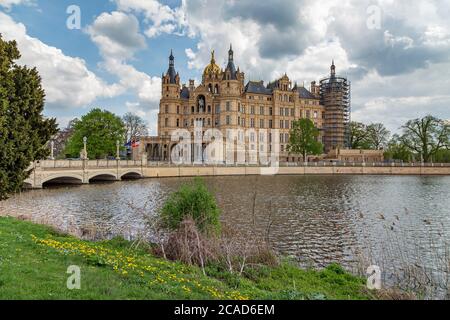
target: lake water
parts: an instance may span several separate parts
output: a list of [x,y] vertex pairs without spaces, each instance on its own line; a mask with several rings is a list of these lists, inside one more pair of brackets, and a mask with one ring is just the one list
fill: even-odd
[[[411,274],[422,279],[432,276],[433,296],[448,295],[450,256],[450,177],[380,176],[249,176],[245,177],[225,177],[203,178],[211,191],[215,194],[222,212],[222,222],[251,236],[255,234],[267,238],[272,248],[281,254],[293,257],[303,266],[323,267],[333,262],[339,263],[354,272],[364,272],[369,265],[378,265],[382,269],[384,282],[419,286],[419,280],[411,278]],[[146,220],[143,215],[150,216],[158,212],[168,195],[182,184],[193,179],[154,179],[65,187],[56,187],[26,192],[0,203],[0,215],[24,216],[38,222],[51,224],[81,237],[108,238],[118,235],[130,239],[146,232]]]

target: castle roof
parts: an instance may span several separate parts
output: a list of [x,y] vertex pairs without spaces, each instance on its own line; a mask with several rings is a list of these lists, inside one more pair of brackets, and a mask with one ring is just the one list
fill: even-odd
[[271,95],[272,94],[272,90],[264,86],[264,82],[262,81],[249,81],[246,86],[245,88],[245,92],[248,93],[263,94],[267,95]]
[[190,92],[188,87],[184,86],[183,87],[180,93],[180,97],[183,99],[189,99],[190,97]]
[[305,99],[316,99],[316,98],[310,91],[303,87],[298,87],[297,89],[299,92],[299,97]]

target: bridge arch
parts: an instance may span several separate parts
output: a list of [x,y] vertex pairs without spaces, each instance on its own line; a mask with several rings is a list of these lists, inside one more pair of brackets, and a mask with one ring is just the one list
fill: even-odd
[[76,185],[83,184],[83,176],[75,174],[65,173],[60,173],[62,174],[52,175],[42,180],[42,185],[55,184],[63,184]]
[[117,174],[112,172],[98,172],[100,173],[91,174],[88,179],[89,182],[104,181],[117,181]]
[[120,176],[121,179],[124,180],[132,180],[139,179],[143,178],[143,177],[142,173],[137,170],[127,170],[129,171],[122,172]]

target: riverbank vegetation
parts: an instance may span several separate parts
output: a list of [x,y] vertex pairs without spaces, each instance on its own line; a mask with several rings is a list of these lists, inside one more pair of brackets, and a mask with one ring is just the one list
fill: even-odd
[[385,159],[391,161],[413,162],[438,163],[446,163],[450,162],[450,126],[449,122],[429,115],[423,118],[411,120],[401,127],[402,132],[393,135],[380,123],[367,125],[357,122],[351,122],[350,126],[349,135],[350,144],[352,149],[362,149],[385,150]]
[[[370,299],[374,296],[365,289],[365,281],[347,273],[339,266],[333,265],[322,271],[304,270],[287,261],[283,261],[275,267],[264,267],[253,269],[244,276],[223,271],[215,265],[205,267],[206,275],[197,267],[156,257],[151,253],[153,249],[150,245],[133,246],[127,241],[116,239],[110,241],[96,242],[83,241],[57,232],[51,228],[11,218],[0,218],[0,299],[238,299]],[[80,267],[81,275],[81,290],[69,290],[66,285],[68,277],[67,268],[73,265]]]

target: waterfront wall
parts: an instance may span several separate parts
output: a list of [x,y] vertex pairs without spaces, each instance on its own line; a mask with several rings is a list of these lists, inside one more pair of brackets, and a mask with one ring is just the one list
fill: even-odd
[[280,175],[450,175],[450,167],[359,167],[316,167],[312,166],[310,167],[281,167],[276,169],[272,172],[266,172],[267,168],[253,167],[143,167],[143,173],[144,177],[152,178],[161,177],[181,177],[204,176],[238,176],[267,174]]

